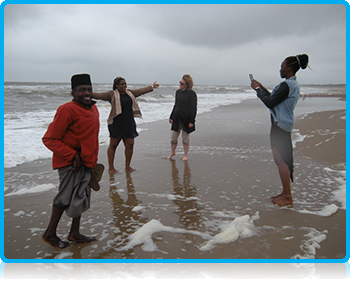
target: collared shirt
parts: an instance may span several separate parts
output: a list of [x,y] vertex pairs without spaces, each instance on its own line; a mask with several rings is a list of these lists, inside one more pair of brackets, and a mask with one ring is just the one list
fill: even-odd
[[53,152],[53,157],[52,161],[53,169],[61,168],[73,164],[73,158],[78,151],[83,164],[90,168],[94,168],[97,162],[99,145],[98,141],[99,131],[99,113],[94,101],[91,108],[83,105],[74,101],[71,101],[59,107],[53,120],[50,124],[42,140],[45,146]]

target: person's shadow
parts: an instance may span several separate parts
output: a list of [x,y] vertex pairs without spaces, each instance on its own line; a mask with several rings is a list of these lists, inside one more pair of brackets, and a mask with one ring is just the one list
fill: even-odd
[[179,217],[179,222],[187,229],[194,229],[198,230],[200,223],[201,216],[200,212],[200,208],[197,202],[198,198],[196,196],[197,191],[195,187],[191,185],[191,171],[189,166],[188,161],[183,161],[184,167],[183,179],[183,183],[181,184],[179,175],[179,171],[176,166],[176,161],[171,159],[170,159],[172,170],[173,193],[175,197],[173,201],[177,208],[175,212]]

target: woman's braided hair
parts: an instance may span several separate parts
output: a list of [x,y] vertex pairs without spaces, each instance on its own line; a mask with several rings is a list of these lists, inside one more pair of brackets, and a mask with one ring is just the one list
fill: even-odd
[[300,54],[302,55],[290,56],[285,59],[288,66],[291,67],[294,73],[298,73],[297,72],[300,68],[304,69],[308,66],[309,60],[309,58],[307,54]]

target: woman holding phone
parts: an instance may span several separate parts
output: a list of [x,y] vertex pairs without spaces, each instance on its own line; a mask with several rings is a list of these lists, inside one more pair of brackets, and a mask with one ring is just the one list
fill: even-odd
[[271,197],[271,201],[276,204],[283,205],[289,205],[293,203],[291,191],[291,180],[293,183],[293,149],[291,137],[291,132],[294,125],[294,110],[298,100],[300,92],[300,88],[296,78],[296,74],[300,68],[304,69],[308,66],[309,56],[305,54],[288,57],[281,63],[280,76],[286,80],[275,87],[271,93],[259,82],[253,79],[251,82],[251,86],[256,92],[261,101],[270,109],[271,117],[271,123],[270,140],[273,156],[278,169],[283,189],[281,194]]

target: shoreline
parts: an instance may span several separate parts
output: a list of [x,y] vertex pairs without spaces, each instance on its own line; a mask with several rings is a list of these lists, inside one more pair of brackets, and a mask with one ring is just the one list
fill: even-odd
[[[64,251],[58,251],[41,241],[41,235],[46,228],[51,211],[51,203],[57,189],[21,195],[6,196],[11,189],[5,190],[5,211],[4,226],[5,249],[4,255],[10,259],[47,259],[51,258],[84,259],[140,259],[155,258],[238,259],[255,258],[266,259],[291,258],[298,255],[319,259],[340,259],[345,257],[346,227],[346,210],[337,202],[338,211],[323,218],[319,213],[328,203],[333,191],[328,191],[327,180],[323,180],[325,167],[335,170],[345,170],[345,122],[342,118],[346,110],[332,110],[312,113],[297,120],[295,128],[303,136],[317,135],[297,143],[295,151],[296,168],[299,175],[294,184],[295,203],[293,208],[280,208],[269,203],[269,197],[277,191],[272,187],[280,184],[269,146],[269,114],[259,101],[249,100],[241,103],[217,108],[209,112],[197,115],[197,131],[192,136],[188,163],[181,162],[182,144],[178,148],[178,152],[173,161],[166,160],[170,150],[170,125],[167,120],[140,125],[140,135],[135,141],[135,150],[132,165],[137,171],[130,174],[123,172],[124,159],[122,146],[118,147],[116,158],[116,168],[122,172],[111,176],[105,171],[101,181],[101,191],[92,193],[91,207],[82,218],[82,233],[98,235],[99,241],[88,244],[74,244]],[[5,170],[5,185],[28,187],[38,184],[58,184],[57,172],[51,170],[51,160],[41,160]],[[249,214],[253,235],[225,244],[218,244],[208,251],[200,250],[207,241],[206,235],[214,236],[225,230],[234,219]],[[152,252],[143,251],[141,243],[129,250],[122,250],[130,241],[129,236],[152,221],[156,219],[160,231],[150,235],[158,248]],[[313,239],[307,239],[308,232],[325,239],[313,254],[300,249],[300,245]],[[64,216],[57,232],[64,238],[68,232],[70,219]],[[317,132],[311,126],[316,119],[329,120],[336,130],[326,132],[331,126],[322,122]],[[100,146],[99,162],[107,165],[106,146]],[[310,191],[304,187],[305,180],[314,187],[313,194],[317,191],[317,196],[309,196]],[[336,148],[335,152],[320,156],[319,151],[325,152],[329,147]],[[331,139],[323,134],[333,135],[337,130],[337,138]],[[310,150],[311,144],[318,144],[323,140],[322,144]],[[259,219],[253,220],[255,212],[259,212]],[[311,98],[310,104],[314,104],[316,98]],[[174,232],[179,228],[184,229],[179,233]],[[332,185],[338,185],[334,179]]]

